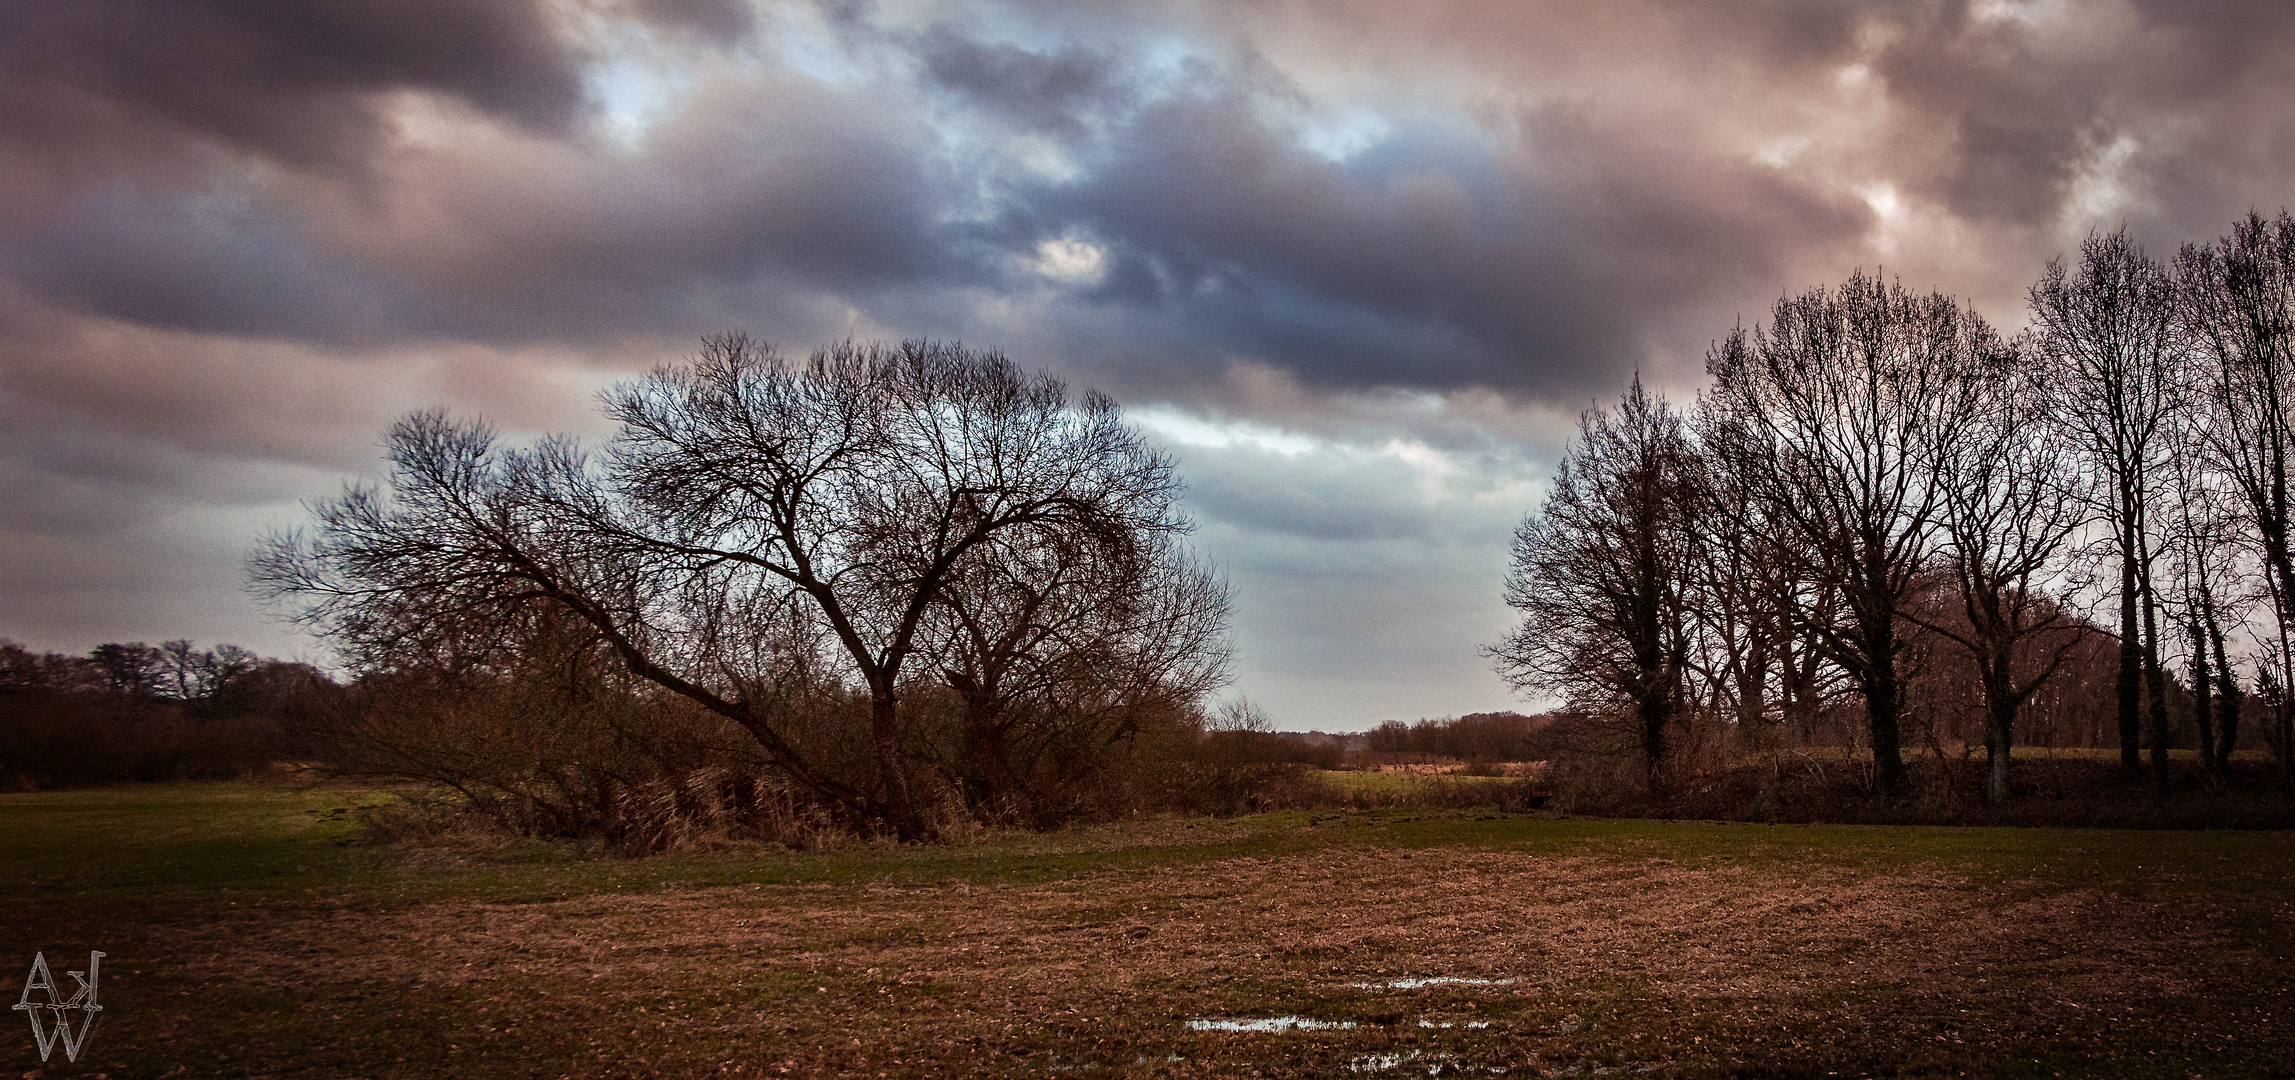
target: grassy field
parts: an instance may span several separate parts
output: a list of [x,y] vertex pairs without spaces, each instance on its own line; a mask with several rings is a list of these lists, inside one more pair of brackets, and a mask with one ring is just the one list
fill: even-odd
[[[48,1076],[1127,1076],[1582,1075],[1729,1076],[2285,1076],[2295,1057],[2295,838],[2286,834],[1718,825],[1427,812],[1285,813],[1233,821],[1154,821],[946,848],[868,846],[823,853],[742,851],[636,860],[587,859],[551,845],[344,846],[357,804],[387,797],[347,790],[185,785],[0,797],[0,955],[23,965],[42,948],[59,973],[103,949],[102,1023],[78,1066],[49,1061]],[[10,1076],[42,1068],[22,1025],[0,1043]]]

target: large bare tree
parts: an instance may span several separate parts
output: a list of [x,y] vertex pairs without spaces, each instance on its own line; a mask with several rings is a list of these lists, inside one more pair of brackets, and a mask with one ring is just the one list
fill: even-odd
[[[695,364],[660,369],[604,397],[619,434],[597,454],[559,437],[525,448],[503,447],[487,427],[419,413],[392,429],[389,491],[361,486],[318,506],[316,530],[271,541],[252,566],[257,587],[289,600],[357,657],[383,657],[450,624],[470,624],[536,601],[558,607],[594,628],[634,674],[741,724],[788,777],[819,795],[876,816],[905,838],[929,831],[910,781],[902,704],[932,611],[1003,552],[1054,544],[1122,555],[1183,531],[1170,463],[1124,424],[1115,403],[1095,393],[1073,403],[1058,380],[1025,374],[1002,356],[931,343],[835,346],[797,363],[736,335],[711,340]],[[864,782],[838,773],[776,712],[792,673],[855,684],[869,699],[865,737],[875,772]]]
[[1716,383],[1708,405],[1725,416],[1707,427],[1720,441],[1712,445],[1760,505],[1762,521],[1777,541],[1771,553],[1836,604],[1800,608],[1794,615],[1863,694],[1877,776],[1882,789],[1894,794],[1905,786],[1900,724],[1905,702],[1899,658],[1907,645],[1897,626],[1918,574],[1936,548],[1943,487],[1938,462],[1973,420],[1981,390],[1969,358],[1999,349],[1998,337],[1975,312],[1940,294],[1919,295],[1859,272],[1834,291],[1820,288],[1778,300],[1768,325],[1733,332],[1707,359]]

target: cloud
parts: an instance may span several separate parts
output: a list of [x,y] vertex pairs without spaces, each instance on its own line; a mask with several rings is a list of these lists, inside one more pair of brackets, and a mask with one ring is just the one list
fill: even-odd
[[1582,407],[1613,398],[1634,370],[1687,401],[1708,343],[1785,295],[1867,268],[1975,300],[1995,325],[2020,323],[2025,284],[2090,228],[2126,224],[2157,253],[2219,233],[2236,214],[2295,202],[2294,16],[2274,4],[1777,0],[1748,6],[1438,0],[1426,3],[1064,4],[1000,0],[960,6],[687,0],[429,0],[389,5],[86,2],[8,7],[0,26],[0,418],[0,581],[55,580],[39,607],[0,609],[0,635],[168,638],[194,630],[126,614],[229,609],[235,554],[275,515],[371,465],[377,431],[400,410],[443,404],[527,430],[598,428],[589,392],[724,329],[748,329],[794,352],[849,336],[960,338],[1237,439],[1179,444],[1204,542],[1235,569],[1248,676],[1328,717],[1384,718],[1460,685],[1492,689],[1471,646],[1502,628],[1503,539]]
[[15,231],[0,254],[0,268],[29,295],[77,313],[149,327],[248,337],[333,342],[386,341],[406,334],[409,327],[438,321],[433,300],[374,268],[323,250],[304,222],[241,191],[151,191],[122,183],[88,192],[50,216]]
[[1091,119],[1107,106],[1130,95],[1117,81],[1113,63],[1107,54],[1071,46],[1047,55],[1006,43],[976,41],[943,25],[933,27],[917,38],[916,51],[932,84],[956,97],[968,107],[1022,131],[1045,134],[1066,141],[1081,140],[1088,132]]
[[628,0],[628,7],[641,18],[658,25],[696,32],[716,40],[727,41],[742,38],[755,25],[754,13],[743,0]]
[[1145,410],[1134,419],[1173,453],[1188,485],[1183,507],[1199,522],[1198,546],[1226,570],[1235,596],[1238,684],[1286,726],[1352,729],[1380,721],[1508,708],[1514,699],[1479,652],[1513,621],[1499,595],[1512,529],[1542,488],[1543,463],[1518,446],[1490,443],[1442,448],[1407,433],[1413,428],[1441,432],[1453,419],[1447,404],[1388,401],[1358,402],[1352,440],[1325,438],[1258,424],[1166,410]]

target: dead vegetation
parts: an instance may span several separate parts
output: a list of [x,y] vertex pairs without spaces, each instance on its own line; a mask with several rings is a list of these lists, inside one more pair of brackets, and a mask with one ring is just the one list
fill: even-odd
[[[279,895],[216,892],[202,902],[148,909],[114,954],[138,958],[108,989],[101,1058],[132,1075],[397,1076],[1298,1076],[1442,1074],[1736,1076],[1913,1075],[2256,1075],[2295,1054],[2287,1010],[2291,908],[2283,885],[2257,894],[2209,878],[2231,847],[2185,843],[2169,873],[2130,880],[2084,860],[2115,847],[2113,834],[2067,834],[2050,858],[1906,848],[1894,834],[1872,832],[1868,849],[1819,831],[1327,813],[1241,823],[1170,821],[1028,841],[1012,852],[930,866],[897,853],[834,875],[812,854],[623,862],[611,887],[491,886],[423,900],[440,873],[399,863],[383,878],[413,885]],[[1277,1020],[1313,1021],[1270,1031],[1192,1030],[1188,1020]],[[2271,859],[2286,860],[2284,837],[2249,835]]]
[[1835,748],[1781,752],[1688,776],[1666,790],[1650,791],[1633,761],[1591,756],[1560,760],[1545,777],[1559,810],[1604,816],[1753,822],[2144,829],[2295,829],[2295,798],[2289,798],[2274,762],[2238,758],[2210,769],[2193,760],[2175,760],[2168,772],[2173,787],[2163,796],[2153,774],[2132,774],[2110,759],[2088,755],[2017,758],[2008,801],[1987,799],[1985,761],[1980,755],[1940,753],[1907,762],[1904,793],[1882,795],[1870,761]]

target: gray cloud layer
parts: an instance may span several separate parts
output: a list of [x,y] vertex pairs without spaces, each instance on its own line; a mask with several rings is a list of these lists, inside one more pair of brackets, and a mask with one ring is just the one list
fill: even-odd
[[[1205,545],[1233,568],[1241,594],[1242,684],[1290,723],[1349,724],[1503,703],[1471,647],[1505,624],[1495,593],[1505,535],[1571,415],[1639,369],[1686,397],[1707,342],[1779,295],[1871,266],[1975,299],[1997,323],[2018,323],[2022,285],[2090,227],[2126,224],[2157,250],[2216,234],[2240,211],[2295,202],[2295,16],[2277,4],[1942,2],[1721,5],[1525,3],[750,4],[741,0],[430,0],[377,7],[316,2],[136,4],[94,0],[0,7],[0,485],[0,633],[54,648],[189,634],[294,649],[235,593],[235,561],[260,527],[294,521],[294,503],[371,464],[376,431],[403,409],[446,403],[526,429],[594,428],[586,394],[722,328],[745,327],[798,350],[841,336],[957,336],[1199,422],[1166,430],[1190,472]],[[1238,423],[1299,438],[1281,454],[1230,440]]]

